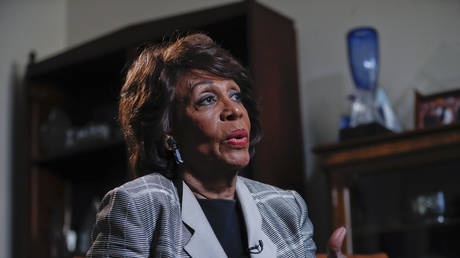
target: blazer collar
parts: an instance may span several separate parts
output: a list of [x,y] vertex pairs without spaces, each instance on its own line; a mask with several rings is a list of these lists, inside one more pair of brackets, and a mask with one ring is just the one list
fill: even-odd
[[266,234],[262,231],[262,218],[256,203],[249,190],[240,177],[238,177],[236,185],[236,191],[238,199],[239,200],[243,215],[245,221],[248,238],[248,247],[252,247],[258,245],[260,240],[262,241],[263,245],[263,250],[258,254],[251,254],[251,257],[254,258],[266,257],[268,258],[272,257],[276,257],[276,247]]
[[184,248],[191,257],[200,257],[206,258],[227,257],[216,236],[197,200],[188,186],[183,182],[182,201],[182,221],[193,229],[192,236]]
[[[215,234],[197,200],[188,186],[183,181],[182,202],[182,221],[193,230],[191,238],[184,247],[187,253],[192,257],[210,257],[227,257]],[[248,246],[251,247],[258,245],[260,239],[263,243],[263,249],[261,253],[257,254],[251,254],[252,258],[269,257],[276,257],[276,247],[270,239],[266,236],[262,230],[262,219],[256,203],[247,187],[242,181],[239,176],[236,183],[236,192],[242,211],[246,227],[248,238]]]

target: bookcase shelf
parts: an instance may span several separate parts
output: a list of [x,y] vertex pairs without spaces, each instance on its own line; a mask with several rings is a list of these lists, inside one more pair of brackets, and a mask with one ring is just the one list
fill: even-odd
[[[345,251],[349,253],[384,252],[391,257],[420,257],[430,255],[446,257],[456,257],[460,254],[454,246],[460,239],[457,233],[460,228],[460,191],[457,186],[460,181],[460,122],[445,126],[438,126],[421,130],[415,130],[381,136],[377,136],[331,144],[314,146],[314,151],[328,175],[331,188],[334,226],[344,225],[348,228]],[[423,205],[422,210],[434,210],[433,194],[442,193],[442,223],[436,221],[437,215],[432,212],[418,211],[416,205]],[[417,204],[416,199],[426,200],[421,204]]]

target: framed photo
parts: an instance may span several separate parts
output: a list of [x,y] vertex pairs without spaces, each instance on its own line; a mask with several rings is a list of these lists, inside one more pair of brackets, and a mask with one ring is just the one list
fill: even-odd
[[439,125],[445,125],[460,121],[460,89],[446,92],[444,92],[425,96],[416,91],[415,110],[415,129],[421,129]]

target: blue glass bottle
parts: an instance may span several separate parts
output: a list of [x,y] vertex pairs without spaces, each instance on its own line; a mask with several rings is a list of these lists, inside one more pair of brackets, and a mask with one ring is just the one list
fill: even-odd
[[355,100],[352,105],[351,112],[351,118],[350,125],[353,127],[357,126],[361,124],[366,124],[374,122],[382,123],[382,119],[377,110],[375,99],[376,90],[378,83],[379,61],[378,38],[377,32],[374,28],[368,27],[362,27],[351,30],[347,35],[347,39],[349,63],[351,72],[356,89],[355,96]]

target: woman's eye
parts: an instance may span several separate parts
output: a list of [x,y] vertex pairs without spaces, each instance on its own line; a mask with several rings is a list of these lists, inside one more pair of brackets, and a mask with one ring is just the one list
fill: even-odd
[[198,102],[199,105],[208,105],[212,104],[216,102],[216,100],[215,96],[209,95],[207,96],[206,96],[200,99]]
[[241,102],[241,93],[239,92],[234,92],[232,93],[231,93],[230,97],[232,100],[233,101],[238,103]]

